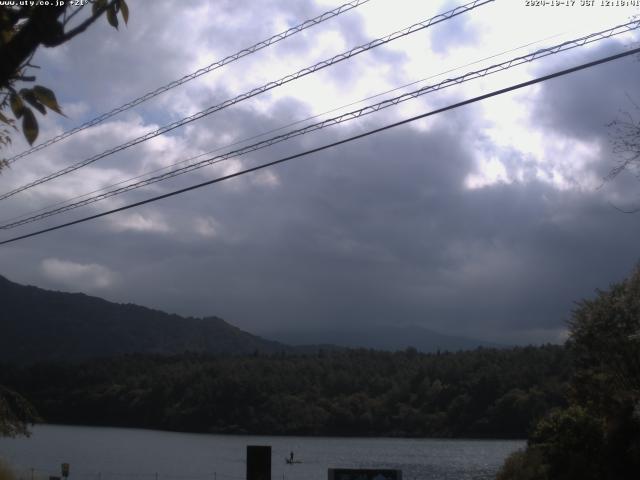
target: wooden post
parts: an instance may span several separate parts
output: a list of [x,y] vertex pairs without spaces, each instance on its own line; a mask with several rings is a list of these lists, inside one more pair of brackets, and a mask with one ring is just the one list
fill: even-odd
[[271,446],[247,446],[246,468],[246,480],[271,480]]

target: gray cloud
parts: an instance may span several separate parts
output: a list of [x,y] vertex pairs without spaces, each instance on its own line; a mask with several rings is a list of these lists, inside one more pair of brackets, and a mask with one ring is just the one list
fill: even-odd
[[[450,50],[454,48],[471,44],[478,41],[478,32],[473,22],[473,16],[469,15],[460,15],[450,22],[445,22],[430,32],[431,47],[434,53],[441,55],[445,55]],[[446,1],[440,9],[442,11],[447,11],[455,8],[461,4],[451,1]]]
[[[375,323],[420,324],[446,332],[462,333],[496,341],[536,341],[556,339],[575,301],[626,275],[637,260],[638,221],[611,208],[601,190],[558,187],[535,176],[536,163],[516,148],[496,147],[483,135],[484,121],[479,105],[438,116],[427,129],[403,127],[261,172],[99,220],[0,248],[1,273],[14,280],[57,289],[82,289],[68,275],[105,275],[113,281],[99,283],[100,295],[115,301],[138,303],[187,315],[218,315],[252,331]],[[182,55],[196,55],[174,40],[179,34],[190,35],[171,15],[172,4],[159,2],[146,19],[120,32],[96,29],[64,51],[41,56],[51,85],[64,78],[63,67],[74,65],[78,91],[63,83],[60,94],[90,104],[92,111],[177,75]],[[136,147],[79,175],[73,188],[128,176],[307,116],[311,110],[301,101],[284,97],[266,111],[252,101],[177,131],[158,143]],[[532,123],[538,128],[581,140],[599,139],[603,153],[584,168],[599,174],[610,164],[603,127],[627,89],[636,88],[625,62],[577,77],[545,84],[532,100]],[[69,160],[118,142],[120,138],[184,110],[199,108],[231,94],[233,85],[203,82],[173,96],[174,108],[157,112],[152,106],[69,140],[23,169],[15,168],[0,179],[4,185],[67,164]],[[341,127],[252,154],[241,160],[247,167],[392,121],[392,112],[346,127]],[[491,154],[499,158],[510,172],[524,167],[527,174],[473,190],[465,187],[465,178],[477,168],[478,157]],[[230,50],[247,44],[249,35],[238,23],[212,30],[194,23],[190,38],[214,50],[218,41]],[[108,203],[113,206],[213,177],[222,169],[208,169]],[[71,184],[51,182],[51,186],[9,204],[8,215],[52,200]],[[132,36],[141,38],[138,52],[97,42],[106,36],[125,46]],[[295,2],[293,19],[313,15],[319,8],[308,2]],[[313,45],[291,41],[281,51],[303,55]],[[222,4],[229,18],[242,17],[242,5],[231,2]],[[258,40],[274,30],[267,19],[250,34]],[[362,36],[360,20],[354,16],[347,31],[354,39]],[[203,4],[191,1],[183,7],[195,15]],[[345,67],[335,81],[357,74]],[[73,59],[77,56],[92,56],[87,65]],[[276,14],[290,7],[273,3]],[[399,62],[402,56],[394,53],[387,60]],[[50,130],[61,125],[48,118]],[[140,79],[132,86],[127,75]],[[102,204],[86,211],[101,211]],[[64,218],[78,218],[80,211]],[[102,76],[113,80],[97,83]]]
[[[638,94],[637,78],[640,68],[638,58],[631,56],[548,82],[541,86],[540,101],[536,103],[533,114],[544,127],[576,137],[588,139],[606,139],[608,131],[606,125],[617,117],[620,111],[630,107],[627,95],[633,96]],[[610,40],[602,46],[598,45],[586,51],[577,51],[571,54],[569,62],[565,57],[558,59],[552,57],[543,66],[536,69],[539,74],[548,73],[568,67],[625,51],[625,44],[614,40]]]

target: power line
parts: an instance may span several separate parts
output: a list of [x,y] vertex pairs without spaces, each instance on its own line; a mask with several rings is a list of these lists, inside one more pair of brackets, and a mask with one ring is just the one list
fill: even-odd
[[158,175],[72,203],[40,213],[12,222],[0,225],[0,229],[8,229],[34,222],[109,198],[136,189],[149,185],[208,166],[283,142],[292,138],[358,118],[424,95],[436,91],[505,70],[552,55],[636,29],[640,27],[640,20],[621,25],[549,47],[468,73],[460,76],[444,80],[436,84],[425,86],[417,90],[410,92],[331,118],[250,145]]
[[79,169],[103,158],[168,132],[240,102],[335,64],[382,45],[450,19],[486,4],[494,2],[496,0],[475,0],[465,5],[460,6],[419,23],[357,47],[294,73],[286,76],[245,93],[170,124],[113,148],[48,175],[10,191],[0,195],[0,200],[8,198],[18,193]]
[[[49,205],[41,208],[0,220],[0,224],[7,223],[18,219],[22,219],[68,203],[118,186],[180,165],[184,164],[227,148],[233,147],[247,142],[309,121],[340,110],[383,96],[449,73],[513,52],[557,37],[563,34],[556,34],[534,41],[479,59],[415,81],[363,98],[299,120],[294,121],[266,131],[246,137],[179,161],[117,182]],[[0,225],[1,229],[9,226],[7,225]]]
[[627,51],[573,67],[481,95],[422,114],[334,142],[266,163],[174,191],[97,214],[2,241],[0,241],[0,245],[6,244],[46,233],[116,213],[147,204],[220,182],[315,153],[373,135],[418,120],[496,96],[562,76],[602,64],[631,55],[640,53],[640,48],[635,48]]
[[10,164],[30,154],[43,149],[72,135],[102,122],[116,115],[132,108],[150,99],[190,81],[267,47],[307,29],[355,8],[371,0],[354,0],[299,24],[242,50],[171,82],[92,119],[77,127],[72,128],[6,160]]

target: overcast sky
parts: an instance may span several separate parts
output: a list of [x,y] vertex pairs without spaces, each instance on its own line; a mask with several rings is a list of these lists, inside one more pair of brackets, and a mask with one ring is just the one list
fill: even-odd
[[[419,325],[445,333],[463,334],[491,341],[524,343],[562,340],[574,302],[625,277],[639,260],[640,214],[622,214],[617,208],[640,208],[640,183],[630,171],[607,183],[602,180],[620,159],[612,153],[607,124],[640,103],[640,59],[630,57],[458,109],[284,164],[122,213],[0,247],[0,273],[14,281],[58,290],[83,292],[119,302],[130,302],[185,315],[216,315],[252,333],[378,324]],[[628,21],[638,9],[582,7],[525,7],[524,0],[500,0],[249,100],[1,202],[0,220],[32,211],[416,81],[420,83],[320,117],[328,117],[485,66]],[[67,119],[52,113],[41,119],[40,142],[140,95],[341,4],[342,0],[295,0],[130,1],[130,24],[116,32],[104,20],[62,47],[37,51],[38,82],[55,90]],[[372,0],[358,8],[182,86],[136,108],[19,161],[0,175],[0,190],[4,192],[309,65],[452,8],[457,2]],[[374,114],[63,215],[0,233],[2,239],[72,220],[331,142],[518,82],[629,49],[640,38],[635,31],[438,92]],[[26,142],[16,135],[6,157],[28,148]]]

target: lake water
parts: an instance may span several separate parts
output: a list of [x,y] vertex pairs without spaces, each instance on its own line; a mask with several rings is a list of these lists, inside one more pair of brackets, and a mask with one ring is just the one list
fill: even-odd
[[[512,452],[524,446],[524,441],[358,438],[239,436],[231,435],[191,434],[135,429],[42,425],[34,427],[31,438],[0,439],[0,456],[14,466],[24,480],[48,480],[49,475],[60,476],[60,463],[70,463],[71,472],[68,480],[241,480],[246,477],[246,445],[272,445],[272,480],[325,480],[328,467],[375,468],[391,468],[403,470],[403,480],[477,480],[492,479],[505,458]],[[287,465],[284,460],[292,450],[296,459],[304,463]]]

